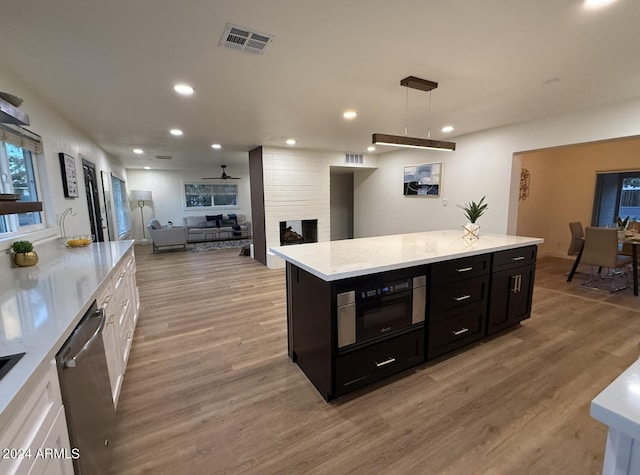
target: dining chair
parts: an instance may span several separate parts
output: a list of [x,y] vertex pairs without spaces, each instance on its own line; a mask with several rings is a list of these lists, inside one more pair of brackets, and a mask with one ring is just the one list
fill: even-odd
[[577,255],[582,248],[584,244],[584,231],[581,222],[570,222],[569,225],[571,236],[571,240],[570,245],[568,251],[568,256],[573,256]]
[[[585,287],[597,290],[602,290],[610,292],[614,292],[625,288],[624,279],[620,280],[616,278],[621,276],[624,272],[613,272],[617,269],[623,269],[627,264],[631,263],[631,257],[618,255],[618,235],[616,229],[612,228],[586,227],[585,232],[584,247],[582,255],[581,264],[587,264],[591,266],[590,278],[581,285]],[[609,269],[609,272],[599,273],[594,272],[595,266]],[[596,285],[600,282],[604,283],[607,279],[609,281],[608,285],[604,287]]]

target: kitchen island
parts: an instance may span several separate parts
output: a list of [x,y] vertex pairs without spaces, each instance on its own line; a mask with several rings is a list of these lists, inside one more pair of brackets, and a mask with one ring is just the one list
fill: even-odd
[[609,426],[602,474],[635,474],[640,473],[640,360],[637,360],[605,389],[592,400],[590,413],[592,417]]
[[[135,261],[133,253],[133,241],[93,243],[87,247],[66,248],[54,240],[36,245],[40,261],[36,266],[6,269],[0,277],[0,357],[25,353],[0,381],[0,447],[16,451],[0,461],[0,473],[58,473],[72,473],[71,460],[63,458],[35,459],[37,449],[70,449],[54,357],[95,299],[111,318],[103,333],[110,371],[121,362],[125,364],[132,333],[138,313],[138,297],[135,282]],[[128,341],[118,341],[120,334],[115,327],[122,328]],[[109,306],[104,297],[114,296],[114,305]],[[27,450],[31,451],[30,458],[24,456]],[[58,464],[55,468],[43,463]],[[123,296],[116,303],[116,295]]]
[[537,245],[544,241],[538,238],[488,234],[474,240],[463,239],[461,230],[444,230],[270,248],[270,252],[286,260],[287,310],[289,354],[325,399],[329,400],[464,346],[513,325],[530,316],[531,302]]

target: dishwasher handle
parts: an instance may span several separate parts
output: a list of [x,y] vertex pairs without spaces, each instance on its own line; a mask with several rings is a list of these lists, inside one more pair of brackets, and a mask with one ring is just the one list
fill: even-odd
[[99,316],[100,320],[99,324],[94,333],[91,337],[83,346],[78,353],[74,356],[65,358],[62,363],[64,367],[69,368],[73,368],[77,367],[77,365],[83,354],[87,352],[95,340],[95,339],[99,337],[104,328],[106,321],[106,315],[103,307],[100,307],[95,311],[94,316]]

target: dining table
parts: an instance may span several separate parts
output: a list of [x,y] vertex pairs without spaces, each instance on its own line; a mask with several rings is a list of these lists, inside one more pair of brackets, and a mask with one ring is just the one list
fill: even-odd
[[[629,244],[632,249],[632,254],[633,292],[635,296],[638,296],[638,245],[640,245],[640,234],[625,235],[619,239],[619,244]],[[582,246],[576,257],[576,258],[570,271],[567,278],[567,282],[571,282],[582,257],[584,246]]]

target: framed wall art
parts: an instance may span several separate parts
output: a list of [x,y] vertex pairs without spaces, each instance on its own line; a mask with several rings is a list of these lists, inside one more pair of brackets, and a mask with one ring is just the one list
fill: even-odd
[[407,166],[404,167],[404,179],[403,194],[406,196],[416,196],[439,197],[441,192],[442,163],[427,164]]
[[79,196],[79,192],[76,169],[75,160],[73,157],[64,153],[59,153],[63,186],[64,193],[65,197],[76,198]]

